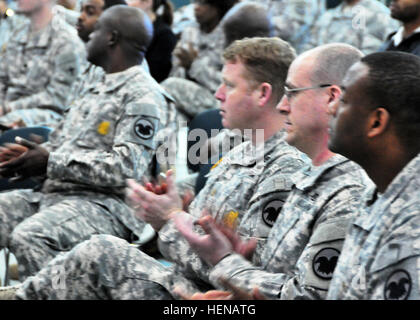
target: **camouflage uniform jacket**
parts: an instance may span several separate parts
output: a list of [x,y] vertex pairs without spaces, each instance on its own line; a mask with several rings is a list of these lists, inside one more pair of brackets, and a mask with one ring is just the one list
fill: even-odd
[[188,27],[183,31],[180,39],[177,44],[177,46],[188,49],[190,44],[198,51],[198,55],[191,65],[190,69],[188,70],[180,66],[176,57],[174,57],[173,66],[171,71],[169,77],[178,77],[194,81],[195,82],[214,93],[222,81],[221,71],[223,67],[223,63],[222,56],[224,48],[225,39],[221,24],[221,23],[210,33],[201,32],[197,22],[193,25]]
[[289,42],[295,49],[298,53],[302,52],[302,46],[310,40],[310,31],[320,17],[326,10],[326,0],[262,0],[262,4],[268,9],[273,18],[273,22],[275,30],[275,34],[282,39]]
[[354,215],[359,203],[359,199],[366,183],[370,183],[366,174],[358,165],[339,155],[335,155],[322,165],[303,170],[297,175],[293,177],[295,184],[272,229],[261,257],[261,264],[252,263],[238,254],[233,254],[221,260],[213,269],[210,276],[212,282],[215,286],[220,276],[230,279],[239,286],[248,290],[258,287],[262,293],[271,299],[320,299],[325,298],[334,267],[341,249],[349,222]]
[[62,113],[65,109],[66,98],[69,90],[79,73],[85,61],[86,51],[75,30],[59,17],[55,15],[48,26],[34,36],[30,37],[30,24],[28,23],[17,32],[10,39],[5,52],[0,62],[0,105],[6,104],[12,111],[20,109],[37,108],[47,109],[57,113]]
[[[173,125],[174,119],[174,105],[164,96],[164,92],[161,88],[141,66],[134,66],[122,72],[107,75],[102,83],[94,83],[86,90],[86,94],[75,100],[66,116],[51,134],[49,141],[43,144],[50,152],[47,168],[47,179],[43,182],[42,192],[47,193],[55,192],[68,194],[80,192],[98,194],[102,194],[105,201],[109,201],[111,206],[116,201],[125,208],[123,201],[124,196],[125,180],[129,178],[139,180],[144,176],[150,178],[154,163],[153,159],[161,136]],[[124,222],[130,230],[139,224],[127,207],[127,216]]]
[[105,72],[102,67],[93,64],[88,61],[84,66],[83,70],[81,72],[78,76],[77,80],[73,83],[70,94],[68,96],[66,106],[68,111],[69,106],[77,99],[84,96],[89,90],[92,87],[96,84],[104,81],[105,76]]
[[334,42],[343,42],[354,46],[366,54],[376,52],[387,38],[386,36],[398,28],[398,22],[390,17],[390,10],[381,3],[376,0],[362,0],[352,7],[350,7],[343,3],[335,8],[326,11],[318,20],[311,32],[311,40],[305,48],[308,49],[321,45]]
[[[258,156],[252,155],[254,149],[250,141],[246,141],[229,151],[210,172],[206,183],[189,207],[190,214],[196,218],[200,217],[203,209],[208,209],[216,220],[221,221],[230,226],[237,227],[238,231],[245,236],[256,237],[263,239],[267,238],[277,214],[288,195],[292,185],[291,176],[301,169],[307,161],[307,157],[285,142],[283,132],[278,132],[264,143],[263,156],[264,160],[263,167],[258,167]],[[192,250],[188,243],[177,230],[173,221],[169,221],[159,232],[159,247],[162,254],[168,259],[177,262],[176,269],[182,272],[184,276],[195,278],[197,275],[208,283],[208,267]],[[264,244],[264,239],[259,244],[257,251],[260,252]],[[270,209],[274,210],[274,214],[270,213]]]
[[14,13],[13,14],[5,18],[0,18],[0,56],[6,51],[7,45],[9,41],[9,39],[12,35],[15,32],[26,23],[27,23],[27,18],[22,15]]
[[365,208],[353,222],[347,236],[328,294],[328,299],[420,299],[420,198],[420,153],[397,175],[382,195],[378,196],[374,188],[367,195]]

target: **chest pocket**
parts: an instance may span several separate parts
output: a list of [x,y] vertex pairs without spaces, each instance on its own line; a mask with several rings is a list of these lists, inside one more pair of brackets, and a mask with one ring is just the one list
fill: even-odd
[[33,48],[26,53],[22,58],[26,60],[23,65],[23,68],[26,68],[26,76],[27,82],[36,86],[39,87],[47,85],[50,79],[50,71],[56,67],[49,63],[49,58],[45,48]]
[[86,118],[79,123],[80,129],[80,133],[76,143],[79,147],[91,149],[96,149],[101,148],[108,151],[113,147],[115,132],[116,122],[118,115],[118,110],[116,107],[115,103],[109,102],[102,105],[95,106],[86,114]]
[[206,185],[209,187],[204,189],[200,192],[210,192],[206,198],[205,207],[211,209],[214,217],[219,221],[223,221],[232,227],[236,227],[241,220],[246,210],[250,196],[253,192],[257,179],[252,177],[250,174],[250,168],[243,167],[237,168],[239,165],[225,165],[222,163],[210,171]]

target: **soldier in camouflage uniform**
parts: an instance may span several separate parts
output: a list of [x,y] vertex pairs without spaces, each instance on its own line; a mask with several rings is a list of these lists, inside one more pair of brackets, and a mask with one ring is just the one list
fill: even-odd
[[331,112],[334,116],[330,148],[342,153],[360,164],[377,185],[368,192],[364,202],[364,208],[351,225],[328,293],[328,299],[359,299],[420,300],[420,191],[420,178],[419,110],[420,96],[418,90],[420,83],[420,57],[400,52],[384,52],[368,55],[350,69],[343,83],[346,89],[341,102],[334,105]]
[[197,22],[183,30],[180,38],[173,52],[173,66],[168,78],[161,83],[164,88],[175,98],[179,115],[179,121],[189,121],[197,114],[206,110],[218,107],[218,102],[213,95],[221,81],[221,70],[223,66],[222,56],[225,43],[224,35],[220,22],[225,14],[234,4],[237,0],[201,0],[195,2],[195,14]]
[[[217,288],[220,278],[225,278],[233,285],[246,291],[251,291],[255,286],[268,299],[325,299],[337,259],[340,254],[347,228],[358,208],[360,198],[366,188],[371,182],[364,171],[356,164],[343,157],[328,150],[328,103],[339,99],[341,88],[335,83],[340,83],[347,68],[360,59],[362,53],[355,48],[344,44],[334,44],[320,47],[301,54],[291,65],[286,82],[287,90],[277,109],[287,115],[286,126],[288,133],[286,141],[308,154],[312,160],[312,165],[293,177],[294,186],[268,237],[267,243],[259,261],[245,259],[243,255],[237,252],[227,238],[221,236],[213,241],[206,239],[211,245],[211,251],[201,237],[193,233],[189,223],[176,216],[175,223],[203,259],[212,266],[209,278]],[[217,233],[212,231],[214,227],[210,222],[207,232],[214,238]]]
[[273,17],[273,21],[275,29],[275,35],[290,43],[295,49],[297,53],[301,53],[305,45],[310,39],[310,31],[320,17],[326,10],[326,0],[263,0],[258,2],[262,3],[269,11]]
[[389,9],[377,0],[364,0],[352,1],[346,0],[337,7],[326,11],[323,15],[319,17],[317,22],[312,29],[309,42],[304,46],[304,50],[328,43],[339,42],[347,43],[356,47],[366,54],[374,52],[378,50],[391,32],[398,28],[398,22],[390,17]]
[[76,79],[85,60],[86,53],[83,44],[77,36],[76,31],[57,15],[53,15],[51,7],[51,1],[32,1],[26,0],[19,3],[20,10],[31,19],[16,32],[10,40],[0,62],[0,102],[1,112],[0,122],[5,125],[9,125],[19,120],[23,120],[26,125],[51,125],[57,123],[61,118],[65,108],[66,96],[71,86]]
[[[222,100],[223,125],[228,128],[241,130],[243,135],[245,129],[264,129],[259,141],[247,140],[230,151],[212,170],[205,186],[190,205],[188,214],[198,219],[203,209],[208,208],[218,220],[229,226],[236,226],[246,236],[259,238],[261,243],[256,251],[260,252],[280,209],[290,190],[291,176],[301,168],[306,160],[303,155],[284,141],[284,133],[279,131],[283,125],[282,116],[274,109],[283,92],[283,86],[288,67],[294,57],[294,51],[287,43],[277,39],[255,38],[237,43],[225,52],[226,63],[224,71],[224,81],[218,90],[217,97]],[[191,291],[211,288],[207,275],[208,267],[191,249],[176,229],[169,217],[174,209],[179,211],[180,201],[173,184],[173,177],[169,174],[167,179],[168,189],[167,194],[157,195],[134,183],[129,190],[129,199],[137,204],[136,215],[145,218],[151,217],[153,221],[148,221],[159,233],[159,246],[165,258],[175,261],[169,269],[124,241],[111,236],[95,236],[77,246],[65,256],[57,257],[35,276],[27,279],[18,294],[19,298],[34,299],[90,299],[95,298],[112,299],[154,299],[177,298],[172,288],[181,285]],[[260,64],[256,67],[249,63],[249,70],[238,57],[242,54],[252,60],[271,61],[267,64]],[[54,285],[57,279],[65,283],[65,291]],[[259,91],[270,92],[258,103]],[[260,69],[259,78],[252,80],[257,74],[253,68]],[[237,88],[232,92],[228,89],[233,82]],[[149,207],[147,212],[141,208],[146,202]],[[91,286],[92,281],[99,285]],[[250,92],[251,98],[244,92]]]
[[[122,5],[126,4],[124,0],[84,0],[81,4],[81,11],[78,17],[76,27],[79,36],[82,41],[86,43],[89,41],[89,37],[92,32],[97,21],[103,11],[112,6],[120,4]],[[105,74],[104,70],[100,67],[89,62],[87,62],[79,75],[77,80],[75,81],[67,98],[67,106],[71,105],[75,99],[85,94],[89,87],[93,87],[95,83],[103,81]],[[142,64],[146,62],[144,58]]]
[[[17,158],[1,164],[0,174],[6,178],[17,174],[23,177],[38,175],[45,179],[39,191],[19,190],[0,194],[0,247],[8,246],[17,259],[19,266],[19,278],[24,279],[37,271],[60,252],[69,250],[78,243],[88,238],[93,234],[104,233],[130,239],[132,234],[140,236],[144,223],[134,218],[131,210],[124,202],[125,179],[130,178],[139,180],[143,177],[150,179],[153,171],[154,158],[160,137],[175,121],[167,118],[173,114],[174,105],[166,98],[162,89],[139,65],[152,35],[152,23],[141,10],[124,6],[115,6],[102,15],[88,45],[88,60],[104,68],[107,74],[103,82],[89,87],[85,95],[74,102],[65,118],[51,134],[49,141],[42,145],[24,143],[30,150]],[[110,44],[103,40],[113,32],[122,36]],[[2,161],[6,155],[6,151],[2,151]]]

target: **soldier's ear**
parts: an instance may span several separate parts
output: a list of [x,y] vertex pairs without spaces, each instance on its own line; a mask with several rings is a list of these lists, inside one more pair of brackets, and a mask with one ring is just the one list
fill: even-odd
[[272,95],[272,88],[271,84],[265,82],[259,85],[259,105],[262,106],[263,106],[271,99]]
[[367,123],[368,125],[368,136],[369,138],[373,138],[383,133],[389,128],[390,122],[390,115],[388,111],[384,108],[380,107],[378,107],[369,114]]
[[108,43],[110,47],[114,47],[119,43],[121,36],[119,31],[115,30],[113,30],[112,32],[111,30],[110,37]]
[[328,89],[329,96],[329,100],[328,102],[329,104],[339,99],[342,92],[342,91],[339,86],[335,85],[331,85]]

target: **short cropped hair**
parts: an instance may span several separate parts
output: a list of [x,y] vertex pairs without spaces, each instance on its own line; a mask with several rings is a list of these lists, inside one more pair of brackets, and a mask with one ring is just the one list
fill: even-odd
[[368,67],[368,72],[363,90],[366,97],[373,108],[382,107],[389,111],[391,118],[391,122],[395,125],[396,133],[400,141],[408,150],[412,150],[417,153],[420,146],[420,90],[420,57],[404,52],[393,52],[389,51],[370,54],[361,59],[361,62]]
[[348,44],[340,43],[331,43],[314,48],[311,50],[318,53],[314,64],[315,68],[312,73],[310,79],[313,85],[326,84],[333,84],[340,85],[348,69],[355,63],[359,61],[363,57],[363,53],[358,49]]
[[248,74],[244,76],[258,84],[265,82],[269,83],[272,87],[273,95],[278,103],[284,92],[284,85],[286,80],[289,67],[296,56],[295,49],[288,43],[278,38],[254,37],[235,41],[225,49],[223,56],[225,61],[236,63],[238,60],[243,63]]

